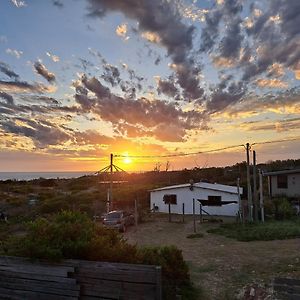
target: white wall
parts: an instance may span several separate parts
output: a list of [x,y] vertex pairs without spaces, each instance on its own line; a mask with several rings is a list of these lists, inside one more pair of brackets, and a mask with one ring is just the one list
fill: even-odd
[[[193,191],[190,190],[189,187],[184,187],[182,188],[170,189],[158,191],[151,191],[150,198],[150,209],[152,209],[154,203],[158,208],[158,212],[168,212],[168,204],[165,204],[163,200],[164,195],[169,194],[177,194],[177,205],[171,205],[171,212],[177,214],[182,214],[182,203],[185,203],[185,214],[193,214],[193,197],[195,200],[195,210],[196,214],[199,214],[200,208],[200,203],[196,199],[207,200],[209,196],[221,196],[222,201],[238,201],[238,195],[225,192],[211,190],[207,189],[199,188],[194,187]],[[212,215],[229,216],[235,216],[238,212],[239,207],[238,203],[224,205],[220,207],[214,206],[203,206],[203,209]]]
[[288,178],[288,188],[286,189],[282,189],[277,187],[277,175],[271,176],[271,181],[272,195],[273,197],[278,196],[285,195],[289,197],[300,197],[300,173],[296,173],[294,174],[287,174]]

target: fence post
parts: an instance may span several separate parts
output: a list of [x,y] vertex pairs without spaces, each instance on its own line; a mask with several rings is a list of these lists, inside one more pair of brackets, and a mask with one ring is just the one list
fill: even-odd
[[170,201],[168,205],[169,217],[169,222],[171,222],[171,206]]
[[202,204],[200,201],[200,223],[203,223],[203,219],[202,210]]
[[182,203],[182,212],[183,224],[185,221],[185,205],[186,204]]
[[193,197],[193,221],[194,233],[196,233],[196,226],[195,211],[195,200]]

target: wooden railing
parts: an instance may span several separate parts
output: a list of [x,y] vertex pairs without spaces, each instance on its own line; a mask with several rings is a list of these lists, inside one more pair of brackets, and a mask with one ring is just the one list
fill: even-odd
[[60,263],[32,262],[29,259],[3,256],[0,259],[0,299],[25,299],[62,300],[83,299],[87,300],[106,299],[122,299],[161,300],[161,268],[157,266],[98,262],[75,260],[66,260]]

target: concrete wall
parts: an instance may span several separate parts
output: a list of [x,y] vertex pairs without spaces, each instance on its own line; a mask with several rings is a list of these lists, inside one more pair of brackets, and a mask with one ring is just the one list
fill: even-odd
[[203,209],[212,215],[227,216],[236,216],[238,212],[239,207],[238,202],[238,195],[225,192],[211,190],[207,189],[199,188],[194,187],[192,192],[189,187],[185,187],[181,188],[171,189],[166,190],[156,191],[152,191],[150,195],[150,200],[151,210],[153,208],[153,204],[158,207],[158,212],[168,213],[168,204],[165,204],[163,200],[164,195],[169,194],[177,194],[177,205],[171,205],[171,212],[177,214],[182,214],[182,203],[185,203],[185,214],[193,214],[193,197],[195,200],[195,208],[196,214],[199,214],[200,206],[199,201],[196,201],[196,199],[207,200],[209,196],[221,196],[221,201],[237,201],[237,203],[229,204],[218,207],[219,206],[204,206]]
[[300,197],[300,173],[296,173],[294,174],[287,174],[288,180],[288,188],[286,189],[278,188],[277,185],[277,175],[272,176],[270,177],[271,181],[272,196],[274,197],[284,195],[290,197]]

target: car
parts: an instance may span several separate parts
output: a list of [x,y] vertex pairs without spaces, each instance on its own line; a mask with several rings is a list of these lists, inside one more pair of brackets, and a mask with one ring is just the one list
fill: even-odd
[[121,232],[125,232],[127,227],[134,224],[135,220],[134,219],[134,215],[128,212],[121,210],[116,210],[110,212],[106,214],[103,220],[103,225],[107,227],[113,228],[118,230]]

